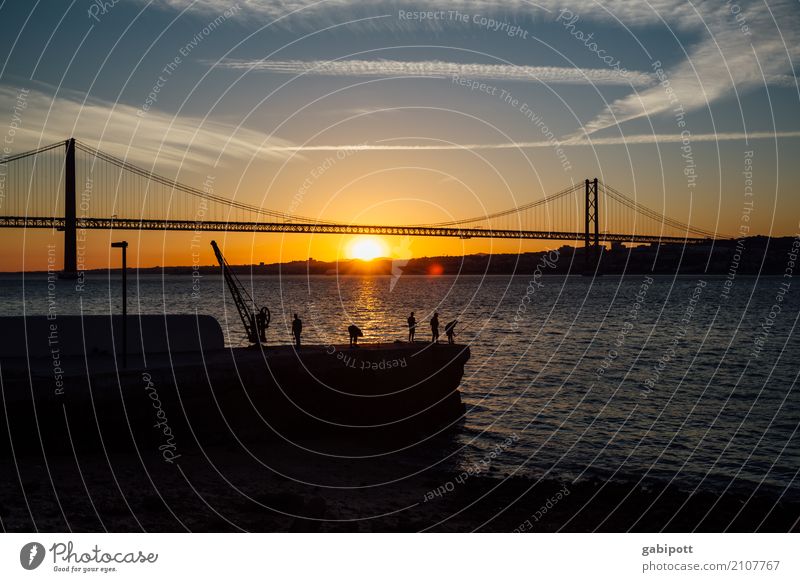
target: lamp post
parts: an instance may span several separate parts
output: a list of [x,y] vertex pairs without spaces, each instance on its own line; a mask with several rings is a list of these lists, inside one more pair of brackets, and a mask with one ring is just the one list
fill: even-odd
[[111,248],[122,248],[122,345],[123,367],[127,369],[127,263],[126,258],[128,243],[127,241],[111,242]]

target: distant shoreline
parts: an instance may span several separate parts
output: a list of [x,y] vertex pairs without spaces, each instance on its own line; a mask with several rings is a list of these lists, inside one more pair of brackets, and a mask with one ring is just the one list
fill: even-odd
[[[565,245],[556,250],[520,253],[489,254],[483,253],[458,256],[439,256],[415,258],[405,260],[382,258],[367,262],[356,259],[333,261],[319,261],[312,259],[269,264],[231,265],[233,271],[240,274],[283,276],[289,275],[372,276],[431,275],[526,275],[538,271],[542,275],[556,275],[594,273],[595,267],[585,261],[584,248]],[[721,240],[710,243],[681,244],[677,243],[642,245],[630,248],[617,244],[603,250],[599,271],[605,275],[641,274],[666,275],[692,274],[745,276],[750,275],[782,275],[792,252],[797,253],[798,237],[773,237],[757,236],[740,239]],[[198,266],[157,266],[128,269],[139,274],[209,275],[219,273],[219,265]],[[118,267],[85,270],[85,274],[112,273],[121,271]],[[43,274],[45,270],[32,271],[2,271],[0,275]]]

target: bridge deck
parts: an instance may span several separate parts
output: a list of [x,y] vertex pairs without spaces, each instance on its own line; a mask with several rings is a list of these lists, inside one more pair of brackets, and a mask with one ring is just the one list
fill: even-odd
[[[366,225],[296,222],[241,222],[219,221],[162,220],[103,218],[76,218],[76,229],[97,230],[201,231],[327,234],[367,234],[376,235],[468,238],[520,239],[585,241],[585,233],[553,231],[421,226]],[[664,242],[693,243],[707,242],[714,239],[692,236],[667,236],[599,232],[599,240],[606,242],[652,243]],[[0,228],[37,228],[63,230],[66,224],[63,217],[0,216]]]

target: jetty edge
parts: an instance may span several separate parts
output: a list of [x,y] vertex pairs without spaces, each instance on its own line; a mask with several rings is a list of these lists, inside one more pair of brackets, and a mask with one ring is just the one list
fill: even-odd
[[45,316],[0,318],[5,333],[0,339],[0,361],[5,414],[0,416],[0,454],[21,453],[28,449],[51,453],[119,448],[158,451],[165,459],[202,446],[226,442],[243,443],[273,438],[340,437],[347,439],[389,439],[401,446],[457,427],[465,412],[459,388],[470,353],[469,346],[404,342],[349,345],[267,346],[227,348],[217,319],[206,315],[152,315],[128,316],[128,365],[124,368],[116,350],[121,346],[121,316],[59,316],[52,320]]

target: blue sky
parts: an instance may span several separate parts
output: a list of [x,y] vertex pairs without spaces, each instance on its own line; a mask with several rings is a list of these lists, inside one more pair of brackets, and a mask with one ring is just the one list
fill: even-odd
[[[0,3],[0,90],[9,118],[19,88],[30,90],[23,122],[12,148],[17,152],[71,135],[195,185],[213,168],[220,188],[236,198],[302,214],[349,219],[368,195],[374,209],[361,214],[363,219],[408,221],[422,213],[436,219],[524,203],[595,174],[653,207],[665,207],[678,218],[701,209],[702,226],[721,224],[734,231],[741,202],[743,152],[753,149],[759,208],[756,224],[763,233],[794,234],[800,205],[792,184],[800,177],[796,162],[800,147],[799,92],[795,77],[800,49],[800,8],[796,2],[685,2],[681,0],[580,2],[471,0],[441,3],[287,0],[276,2],[198,0],[123,0],[116,2],[14,1]],[[299,208],[292,201],[301,185],[332,152],[360,148],[313,183]],[[699,178],[696,189],[687,189],[680,132],[689,132]],[[156,100],[147,98],[162,78]],[[402,197],[402,210],[390,209]]]

